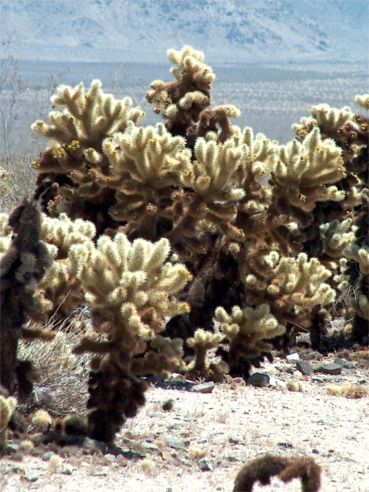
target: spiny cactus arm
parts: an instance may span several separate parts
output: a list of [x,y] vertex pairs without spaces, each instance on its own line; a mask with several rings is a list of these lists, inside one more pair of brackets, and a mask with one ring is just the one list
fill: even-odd
[[[130,124],[125,133],[118,133],[111,139],[104,140],[104,150],[110,161],[113,172],[127,177],[131,182],[157,189],[168,187],[178,183],[178,173],[190,166],[190,155],[189,150],[185,148],[185,140],[180,137],[172,137],[161,123],[154,127],[138,128]],[[130,187],[129,183],[124,186]]]
[[198,121],[193,127],[188,130],[187,137],[191,147],[198,137],[206,137],[209,132],[214,132],[215,136],[214,140],[220,143],[223,143],[232,136],[235,130],[228,118],[236,118],[240,116],[240,110],[236,107],[232,105],[220,105],[213,108],[208,108],[201,111]]
[[[209,97],[210,88],[215,77],[210,67],[203,63],[204,53],[195,50],[189,46],[184,46],[180,52],[172,49],[168,50],[167,54],[169,59],[175,66],[170,71],[177,81],[168,83],[158,80],[151,82],[151,90],[147,94],[148,101],[154,105],[154,111],[159,112],[163,112],[172,104],[176,104],[181,102],[181,107],[187,109],[189,102],[193,102],[200,103],[200,107],[204,107],[204,98],[201,98],[198,93],[204,94],[205,97]],[[193,93],[193,96],[186,96],[187,93]]]
[[0,213],[0,260],[9,250],[11,246],[12,240],[12,230],[8,223],[8,218],[9,218],[8,214],[4,213]]
[[[204,54],[186,45],[181,51],[169,50],[168,54],[169,60],[175,65],[170,71],[176,80],[168,83],[158,80],[152,82],[151,89],[146,95],[147,99],[153,106],[154,111],[161,114],[166,120],[166,126],[173,135],[181,135],[187,138],[190,148],[194,143],[198,134],[203,135],[206,130],[217,130],[217,123],[222,129],[222,137],[226,138],[231,132],[231,128],[227,119],[227,113],[234,114],[230,107],[225,107],[221,110],[215,112],[207,109],[210,104],[210,90],[215,77],[212,69],[203,62]],[[204,112],[201,122],[199,115]]]
[[8,180],[9,173],[4,169],[1,166],[0,168],[0,193],[4,193],[6,191]]
[[350,107],[345,106],[340,109],[330,107],[328,104],[318,104],[310,107],[310,112],[313,118],[301,118],[300,123],[292,125],[292,127],[300,139],[303,140],[314,126],[318,126],[325,137],[334,138],[338,138],[338,130],[347,122],[353,119],[354,115]]
[[281,335],[285,332],[285,327],[278,323],[277,319],[271,314],[269,305],[265,304],[261,304],[256,308],[246,307],[242,309],[238,306],[233,307],[230,316],[223,307],[218,307],[215,311],[215,320],[220,323],[220,330],[228,339],[230,344],[229,353],[229,362],[230,366],[237,365],[241,362],[251,358],[257,358],[264,352],[270,352],[272,346],[265,341]]
[[51,218],[42,213],[41,219],[41,239],[50,245],[54,245],[57,249],[57,258],[67,258],[70,247],[75,244],[80,244],[93,239],[96,233],[96,228],[93,223],[82,219],[71,220],[64,212],[57,218]]
[[[178,314],[188,309],[186,304],[176,302],[172,296],[181,290],[191,277],[183,265],[175,265],[165,261],[169,254],[169,242],[164,239],[154,244],[141,239],[130,243],[124,234],[118,233],[113,240],[104,235],[100,237],[95,248],[92,243],[72,247],[70,254],[71,260],[75,267],[76,272],[86,292],[86,299],[94,309],[109,318],[109,312],[113,312],[119,326],[112,334],[113,339],[121,337],[123,332],[130,336],[138,334],[146,339],[153,338],[154,334],[162,328],[162,323],[156,324],[164,316]],[[80,264],[82,258],[86,259],[84,265]],[[142,321],[145,317],[149,324]]]
[[138,108],[131,109],[132,103],[129,97],[119,101],[109,94],[103,94],[101,81],[95,79],[91,84],[90,89],[86,93],[83,82],[73,88],[69,86],[62,85],[58,87],[57,92],[51,99],[52,105],[64,108],[63,112],[55,111],[48,114],[52,124],[48,125],[40,120],[32,125],[32,130],[39,135],[55,140],[62,144],[69,144],[73,140],[78,140],[85,149],[91,147],[97,150],[101,149],[102,140],[117,131],[124,131],[128,121],[139,123],[145,114]]
[[132,373],[138,376],[145,376],[151,374],[155,374],[160,375],[165,374],[179,370],[181,365],[180,360],[176,357],[170,357],[169,355],[162,353],[156,353],[151,351],[147,351],[143,357],[135,358],[132,361]]
[[296,140],[280,148],[279,159],[273,166],[272,181],[274,188],[274,196],[284,196],[294,206],[308,212],[312,211],[318,201],[342,201],[345,197],[345,192],[337,189],[337,187],[328,185],[341,181],[346,175],[342,157],[342,150],[330,139],[322,140],[319,129],[315,128],[305,139],[302,144]]
[[323,185],[333,184],[341,179],[345,176],[345,171],[341,155],[342,151],[331,139],[322,140],[319,129],[315,128],[305,139],[302,144],[296,140],[280,148],[279,160],[275,164],[273,168],[273,174],[277,181],[286,185],[291,184],[297,184],[302,187],[315,187]]
[[193,337],[187,339],[186,342],[188,346],[194,349],[195,353],[194,360],[188,365],[187,370],[188,372],[197,374],[203,376],[207,376],[211,365],[207,358],[207,352],[212,349],[218,348],[223,336],[221,333],[215,333],[209,332],[203,329],[197,329],[195,332]]
[[352,219],[346,219],[342,221],[335,220],[331,222],[323,224],[319,227],[323,236],[324,253],[331,258],[341,258],[344,250],[351,247],[354,243],[356,239],[357,226],[354,225]]
[[309,260],[306,254],[302,253],[295,258],[290,258],[282,257],[273,271],[274,278],[271,282],[267,289],[268,294],[278,300],[278,305],[285,305],[286,310],[296,314],[309,310],[315,306],[325,306],[334,302],[336,295],[335,290],[324,281],[331,277],[331,271],[322,265],[316,257]]
[[11,418],[16,408],[17,404],[17,400],[13,397],[9,397],[5,398],[6,397],[0,395],[0,450],[4,450],[7,444],[8,434],[8,425]]
[[174,66],[171,70],[172,75],[178,80],[182,78],[184,74],[188,75],[199,87],[200,89],[209,90],[215,78],[211,68],[203,63],[204,57],[204,53],[198,50],[194,50],[191,46],[185,45],[180,52],[170,48],[167,52],[167,56]]

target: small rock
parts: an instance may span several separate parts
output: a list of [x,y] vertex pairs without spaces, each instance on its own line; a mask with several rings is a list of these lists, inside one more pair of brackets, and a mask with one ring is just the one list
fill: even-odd
[[149,442],[143,442],[142,444],[145,449],[148,450],[156,451],[160,449],[159,448],[156,444]]
[[288,357],[286,357],[288,361],[296,361],[300,360],[300,357],[298,353],[293,353],[288,355],[286,356]]
[[339,364],[333,363],[330,363],[319,366],[316,370],[318,372],[320,372],[324,374],[334,375],[338,375],[341,374],[342,370],[342,368]]
[[233,384],[238,384],[244,386],[245,384],[245,380],[241,377],[233,377],[229,376],[229,382]]
[[315,454],[319,454],[319,450],[315,448],[313,450],[312,448],[312,453]]
[[294,372],[293,366],[292,368],[290,365],[281,365],[277,367],[280,372],[285,372],[291,374]]
[[279,446],[286,449],[292,449],[293,447],[293,445],[291,443],[287,442],[279,442],[278,445]]
[[309,362],[302,360],[298,360],[296,363],[296,367],[303,375],[308,376],[309,376],[314,372],[312,367]]
[[266,387],[268,386],[270,381],[270,377],[268,374],[255,372],[257,373],[252,374],[247,380],[247,383],[256,387]]
[[10,454],[11,453],[15,453],[19,450],[19,446],[18,444],[9,442],[6,446],[6,452]]
[[287,386],[285,382],[276,378],[272,377],[270,377],[269,386],[274,387],[286,388]]
[[29,481],[30,482],[35,482],[39,479],[39,475],[32,473],[26,473],[24,476],[25,480]]
[[215,383],[212,381],[209,382],[198,384],[192,387],[192,392],[203,393],[212,393],[215,387]]
[[185,449],[186,443],[187,442],[183,439],[175,437],[169,436],[168,436],[164,438],[166,445],[172,448],[177,449]]
[[98,450],[104,453],[106,452],[107,446],[104,442],[93,439],[86,437],[83,444],[83,447],[89,450]]
[[241,441],[241,439],[235,436],[230,436],[229,438],[229,442],[233,444],[239,444]]
[[202,458],[198,462],[199,467],[201,471],[212,471],[212,467],[208,461]]
[[167,399],[162,405],[162,409],[165,411],[169,411],[173,409],[173,399]]
[[74,469],[72,465],[66,464],[64,464],[62,468],[61,473],[65,475],[72,475]]
[[115,456],[112,454],[106,454],[105,457],[106,461],[110,462],[111,463],[115,462],[116,460],[116,456]]
[[324,378],[317,376],[312,376],[312,378],[311,378],[313,382],[322,383],[326,382],[325,381],[325,378]]
[[347,359],[337,357],[337,358],[334,359],[334,363],[340,365],[342,368],[347,369],[352,369],[354,368],[354,364],[350,361],[346,360]]
[[224,459],[230,462],[235,462],[239,461],[238,458],[234,457],[236,456],[231,455],[228,455],[224,456]]
[[49,461],[50,459],[54,454],[54,452],[50,451],[46,452],[41,456],[43,457],[41,457],[43,461]]

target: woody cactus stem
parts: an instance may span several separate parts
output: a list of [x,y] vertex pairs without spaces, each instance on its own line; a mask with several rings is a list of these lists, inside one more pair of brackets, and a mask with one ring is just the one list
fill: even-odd
[[38,282],[43,276],[51,261],[46,245],[40,241],[40,214],[35,202],[26,199],[22,204],[13,211],[9,218],[9,225],[14,231],[15,237],[8,252],[2,258],[0,264],[0,382],[13,395],[17,387],[21,397],[26,397],[32,389],[32,383],[29,379],[32,368],[30,363],[17,361],[17,350],[18,340],[23,334],[23,326],[29,316],[37,316],[38,304],[34,295]]

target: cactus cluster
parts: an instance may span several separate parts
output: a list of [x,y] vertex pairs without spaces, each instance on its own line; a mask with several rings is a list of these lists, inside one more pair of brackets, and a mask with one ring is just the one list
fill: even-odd
[[[39,172],[34,197],[43,211],[32,209],[29,232],[23,235],[21,225],[27,218],[19,208],[10,217],[0,214],[0,260],[3,301],[1,336],[16,328],[18,336],[48,337],[41,329],[30,331],[23,326],[28,317],[44,321],[55,314],[62,317],[81,306],[88,306],[94,334],[82,337],[74,351],[93,353],[89,383],[89,435],[110,442],[127,417],[133,417],[145,400],[146,385],[142,376],[174,371],[221,381],[226,371],[247,377],[252,365],[258,365],[282,341],[287,348],[301,329],[310,332],[312,345],[319,349],[334,305],[341,306],[342,317],[354,311],[352,339],[360,343],[368,343],[369,298],[368,161],[369,118],[346,107],[339,110],[324,104],[311,107],[311,115],[293,126],[297,137],[283,146],[246,126],[243,130],[229,121],[240,113],[231,103],[212,107],[211,88],[216,77],[200,52],[186,45],[181,51],[168,50],[173,81],[153,81],[146,98],[165,121],[154,126],[141,126],[145,114],[127,98],[119,100],[103,92],[101,82],[94,80],[87,92],[82,83],[74,87],[60,86],[52,100],[53,106],[62,109],[49,114],[50,123],[37,121],[31,129],[50,142],[32,166]],[[17,385],[9,363],[1,381],[13,393]],[[339,295],[350,287],[355,294],[346,307]],[[355,98],[362,111],[369,109],[369,94]],[[7,309],[19,306],[17,320]],[[17,365],[15,344],[11,360]]]

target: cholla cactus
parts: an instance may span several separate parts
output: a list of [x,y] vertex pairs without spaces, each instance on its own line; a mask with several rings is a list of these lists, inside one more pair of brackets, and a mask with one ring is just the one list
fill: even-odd
[[197,137],[206,135],[210,131],[214,133],[219,141],[223,142],[233,134],[233,129],[228,117],[237,117],[241,114],[234,105],[221,105],[211,109],[209,108],[211,100],[210,92],[215,76],[211,68],[203,63],[204,57],[203,52],[195,50],[189,46],[184,46],[180,52],[172,49],[167,52],[169,60],[175,65],[170,71],[176,80],[168,83],[158,80],[151,82],[151,90],[146,94],[147,99],[153,106],[154,111],[161,114],[166,120],[166,126],[173,135],[180,135],[186,137],[189,146],[192,147],[195,143]]
[[184,170],[190,168],[191,151],[185,148],[185,140],[181,137],[172,137],[161,123],[154,127],[138,128],[130,124],[125,133],[119,133],[104,142],[104,150],[109,159],[112,172],[120,178],[114,186],[115,190],[116,204],[109,209],[110,216],[118,223],[127,223],[126,231],[129,237],[144,237],[152,240],[156,239],[162,222],[171,218],[169,206],[172,202],[173,187],[178,186],[180,173]]
[[15,410],[17,405],[17,401],[14,397],[10,397],[6,398],[0,395],[0,451],[6,448],[8,437],[8,425],[11,418]]
[[113,95],[103,93],[101,80],[94,80],[91,84],[90,90],[86,92],[82,82],[73,88],[69,86],[62,85],[58,87],[57,92],[51,99],[53,106],[65,108],[63,112],[55,111],[49,114],[51,126],[40,120],[32,124],[32,130],[37,134],[58,142],[62,145],[69,144],[73,141],[78,141],[84,150],[90,148],[100,151],[102,142],[105,137],[110,136],[117,132],[124,131],[129,120],[139,125],[145,114],[138,108],[132,108],[132,100],[127,97],[122,100],[116,100]]
[[215,320],[220,323],[220,330],[229,341],[228,362],[231,373],[236,370],[247,376],[251,366],[251,361],[256,359],[263,355],[270,353],[272,345],[266,341],[272,339],[285,333],[285,329],[270,312],[270,307],[266,304],[261,304],[257,308],[247,307],[242,309],[238,306],[233,307],[230,316],[223,308],[218,307],[215,312]]
[[333,140],[322,140],[319,129],[315,128],[301,144],[296,140],[281,148],[278,161],[273,168],[273,182],[293,206],[310,213],[314,208],[317,201],[339,201],[344,199],[345,195],[334,186],[328,186],[342,179],[345,175],[340,148],[336,146]]
[[12,230],[8,223],[9,218],[8,214],[2,213],[0,213],[0,261],[4,254],[6,254],[9,250],[11,245],[12,239]]
[[115,434],[127,417],[133,417],[144,402],[145,383],[133,377],[171,370],[179,367],[178,358],[150,348],[150,344],[165,327],[165,318],[188,312],[189,306],[185,303],[177,301],[175,296],[192,277],[184,266],[167,261],[170,251],[169,241],[163,239],[154,244],[141,238],[131,243],[124,234],[119,233],[112,239],[104,235],[98,239],[96,247],[91,242],[73,246],[70,250],[70,258],[73,264],[78,278],[85,292],[85,300],[92,310],[93,324],[101,339],[83,338],[76,348],[77,353],[89,351],[101,355],[93,361],[89,385],[90,396],[88,406],[94,409],[89,416],[90,433],[95,438],[112,442]]
[[358,286],[358,290],[355,297],[352,301],[352,304],[356,314],[353,326],[353,338],[360,342],[365,338],[369,337],[369,246],[360,247],[356,244],[353,245],[345,250],[345,255],[349,258],[357,263],[360,271],[361,277]]
[[57,317],[64,318],[83,302],[83,294],[78,280],[75,276],[75,272],[68,256],[70,248],[74,245],[83,244],[92,240],[96,233],[96,228],[92,223],[81,219],[70,220],[66,214],[61,214],[59,218],[50,218],[43,214],[41,225],[41,238],[46,244],[53,261],[39,284],[39,299],[48,318],[53,311]]
[[318,346],[320,342],[320,335],[326,331],[325,325],[327,313],[322,309],[335,301],[336,292],[326,281],[332,276],[332,272],[315,258],[309,260],[306,254],[302,253],[295,257],[281,257],[278,252],[274,251],[264,255],[262,260],[254,261],[250,264],[251,272],[245,279],[247,290],[246,300],[251,304],[258,304],[262,302],[268,302],[275,317],[284,325],[289,324],[309,329],[314,346]]
[[324,252],[329,258],[341,258],[344,250],[351,247],[354,243],[356,239],[357,226],[354,225],[352,219],[347,219],[341,222],[337,220],[321,225],[320,228],[323,236]]
[[[230,139],[223,144],[217,144],[213,141],[207,142],[203,138],[198,138],[194,149],[196,159],[191,167],[181,174],[181,183],[184,188],[189,188],[192,192],[192,203],[183,216],[181,225],[191,217],[194,224],[201,219],[205,219],[217,229],[231,237],[236,236],[239,240],[243,237],[241,232],[231,225],[235,220],[237,212],[237,203],[244,197],[245,193],[241,186],[242,172],[239,168],[242,166],[242,159],[245,152],[245,146],[236,147]],[[178,238],[184,233],[178,225],[169,238],[174,239],[174,235]]]
[[352,119],[354,115],[350,107],[344,107],[340,109],[332,108],[327,104],[318,104],[310,107],[310,112],[313,118],[301,118],[300,123],[291,126],[301,140],[305,138],[311,129],[318,126],[322,134],[327,138],[336,138],[339,136],[338,131],[344,124]]
[[186,340],[187,345],[192,348],[195,352],[194,360],[190,362],[186,368],[186,371],[197,376],[205,377],[208,379],[221,380],[223,376],[225,368],[219,363],[209,362],[207,355],[210,350],[218,348],[224,336],[220,333],[214,333],[201,329],[197,329],[194,334],[194,336]]
[[278,264],[273,271],[273,279],[271,283],[267,288],[268,294],[274,297],[278,297],[278,304],[283,305],[285,302],[290,312],[298,315],[303,311],[309,310],[317,305],[324,306],[332,303],[335,299],[335,291],[324,281],[331,277],[331,272],[326,268],[315,258],[309,260],[306,254],[300,253],[297,258],[280,258]]
[[104,230],[110,223],[109,219],[96,209],[96,204],[107,202],[110,191],[106,184],[110,177],[108,160],[102,151],[103,140],[117,132],[124,131],[129,123],[138,124],[142,121],[144,114],[140,108],[132,108],[132,99],[116,100],[112,95],[103,93],[100,80],[92,81],[90,90],[86,92],[82,82],[74,88],[67,86],[59,86],[56,95],[52,97],[52,104],[64,108],[64,110],[50,113],[51,126],[40,120],[32,125],[33,131],[38,135],[51,139],[50,145],[32,165],[40,173],[35,194],[37,198],[42,194],[44,210],[56,215],[66,211],[71,218],[78,217],[92,219],[96,225]]

